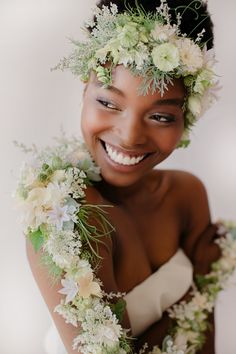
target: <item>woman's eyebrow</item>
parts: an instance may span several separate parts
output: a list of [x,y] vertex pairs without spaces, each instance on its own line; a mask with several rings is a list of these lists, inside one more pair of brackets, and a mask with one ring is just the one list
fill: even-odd
[[[124,92],[114,86],[110,85],[105,88],[106,89],[115,93],[121,96],[121,97],[125,97],[125,96]],[[97,79],[96,81],[94,81],[95,86],[102,88],[104,88],[104,84],[103,83],[98,81]]]
[[185,100],[185,97],[180,97],[182,98],[171,98],[161,99],[154,102],[153,101],[153,105],[161,105],[161,106],[165,105],[180,106],[182,108],[184,104]]

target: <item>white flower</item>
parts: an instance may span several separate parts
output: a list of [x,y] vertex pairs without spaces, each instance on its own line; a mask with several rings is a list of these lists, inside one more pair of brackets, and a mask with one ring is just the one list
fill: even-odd
[[78,278],[85,275],[86,274],[92,271],[92,269],[90,263],[86,260],[80,260],[77,265],[77,269],[76,267],[77,273],[76,271],[75,277],[77,276]]
[[93,274],[92,272],[88,272],[78,278],[77,280],[79,287],[79,295],[83,297],[83,298],[87,298],[93,295],[100,297],[101,297],[101,290],[100,286],[97,282],[93,281]]
[[173,70],[179,66],[179,53],[178,49],[174,44],[170,43],[164,43],[159,45],[158,45],[153,49],[152,53],[152,57],[154,65],[161,71],[166,72],[172,71]]
[[139,39],[139,34],[137,28],[137,23],[133,22],[129,22],[122,27],[117,27],[118,36],[116,37],[119,39],[120,43],[121,46],[125,48],[129,48],[133,47],[138,43]]
[[194,295],[193,300],[192,298],[192,303],[198,307],[199,311],[201,311],[205,309],[209,310],[212,307],[208,300],[208,298],[206,294],[202,294],[198,292],[197,291]]
[[133,48],[129,49],[120,48],[119,55],[119,60],[118,64],[121,64],[125,66],[126,68],[128,64],[130,64],[135,63],[137,68],[137,69],[141,69],[145,61],[148,60],[148,53],[145,45],[141,44],[135,49]]
[[97,50],[95,54],[95,58],[99,60],[101,63],[105,63],[106,61],[107,54],[108,54],[110,50],[108,45],[105,46]]
[[55,307],[54,312],[58,313],[59,314],[64,318],[66,323],[70,323],[71,324],[75,327],[77,327],[77,324],[78,322],[76,314],[77,314],[77,309],[72,307],[69,305],[65,305],[63,299],[60,304]]
[[78,232],[71,230],[65,230],[61,231],[55,231],[49,234],[49,237],[47,241],[44,246],[45,250],[52,256],[53,260],[60,268],[64,269],[68,269],[71,267],[77,267],[78,261],[79,263],[79,258],[81,246],[80,236],[79,236]]
[[21,203],[21,207],[23,211],[22,221],[25,227],[25,228],[30,227],[34,230],[38,229],[38,228],[41,224],[46,222],[47,218],[47,212],[51,207],[51,195],[47,188],[38,187],[33,189],[28,193],[28,197],[25,201]]
[[63,288],[57,292],[59,292],[61,294],[67,295],[66,296],[65,304],[67,304],[73,300],[77,294],[79,290],[78,285],[74,280],[75,279],[69,278],[64,278],[66,279],[62,279],[61,281]]
[[202,109],[202,105],[201,96],[198,94],[193,94],[188,97],[188,99],[187,104],[188,108],[193,115],[194,115],[196,119],[201,115]]
[[50,179],[51,181],[52,182],[57,183],[64,182],[66,178],[65,170],[58,170],[54,171],[54,172]]
[[183,333],[179,331],[175,336],[174,340],[174,344],[176,345],[178,349],[182,350],[186,350],[186,347],[188,339],[185,333]]
[[99,342],[100,342],[109,347],[113,347],[119,340],[119,338],[121,333],[121,329],[122,329],[120,325],[113,322],[107,322],[106,325],[102,325],[98,326],[98,329],[96,337],[96,341]]
[[66,159],[75,167],[77,166],[78,162],[86,160],[90,160],[90,156],[88,152],[86,151],[82,151],[84,150],[80,148],[82,147],[79,147],[75,149],[66,156]]
[[175,34],[175,28],[169,25],[164,25],[157,22],[154,28],[150,33],[151,37],[153,37],[154,40],[163,42],[168,41],[170,41]]
[[51,200],[51,205],[55,205],[63,203],[66,198],[67,198],[69,193],[69,189],[67,185],[64,183],[50,182],[47,187],[47,190],[50,196]]
[[176,41],[176,45],[177,45],[179,49],[180,57],[182,64],[185,66],[188,73],[193,74],[199,69],[202,67],[203,63],[203,57],[202,52],[199,46],[194,43],[193,41],[188,38],[183,38]]
[[195,92],[200,94],[203,95],[208,88],[212,85],[213,76],[213,72],[207,69],[203,69],[199,74],[196,79],[195,84],[193,89],[194,91]]
[[68,206],[66,205],[62,207],[58,205],[57,205],[53,207],[53,209],[48,212],[48,223],[50,223],[56,226],[57,230],[62,230],[63,224],[63,223],[71,220],[71,218],[68,214]]

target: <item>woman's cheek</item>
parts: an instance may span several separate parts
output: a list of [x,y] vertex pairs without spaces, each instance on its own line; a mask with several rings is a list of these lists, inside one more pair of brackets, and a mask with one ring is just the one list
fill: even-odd
[[175,148],[182,136],[183,131],[183,127],[179,126],[181,127],[166,128],[159,132],[158,137],[158,144],[161,151],[169,155]]
[[86,142],[88,142],[90,139],[95,138],[100,134],[106,129],[106,123],[105,125],[106,120],[102,112],[98,112],[97,110],[88,109],[84,109],[82,112],[81,121],[81,130]]

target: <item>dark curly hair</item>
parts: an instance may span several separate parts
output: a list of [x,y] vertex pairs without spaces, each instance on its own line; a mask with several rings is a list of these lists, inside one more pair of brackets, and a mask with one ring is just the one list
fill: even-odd
[[[177,22],[176,16],[178,12],[182,15],[182,19],[180,29],[182,34],[187,34],[187,37],[194,39],[196,39],[198,34],[205,28],[205,32],[202,38],[202,42],[207,44],[207,49],[212,49],[214,40],[213,25],[209,13],[207,9],[207,5],[201,0],[167,0],[167,3],[170,9],[171,18],[173,23]],[[160,6],[161,0],[100,0],[97,5],[101,9],[103,5],[108,6],[111,2],[117,5],[119,14],[120,13],[124,12],[128,7],[135,8],[137,3],[144,8],[146,12],[155,12],[156,8]]]

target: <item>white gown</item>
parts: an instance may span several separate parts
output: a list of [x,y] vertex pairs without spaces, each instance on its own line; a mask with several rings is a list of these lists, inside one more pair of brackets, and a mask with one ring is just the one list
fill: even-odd
[[[215,354],[236,354],[236,341],[235,336],[236,314],[236,308],[235,304],[236,294],[236,270],[227,289],[220,293],[216,304],[215,311]],[[45,338],[44,344],[45,352],[47,354],[67,354],[67,353],[62,342],[54,324],[52,324]]]
[[[165,268],[165,274],[164,278],[172,281],[170,285],[168,280],[169,286],[166,288],[166,282],[162,278],[161,288],[165,287],[165,295],[168,299],[167,303],[169,303],[167,307],[172,305],[178,301],[183,295],[186,291],[186,289],[190,288],[192,281],[192,264],[184,253],[180,248],[176,253],[166,264],[171,264],[171,268],[169,265],[167,269],[164,264],[158,271],[159,272],[162,268],[162,273]],[[67,354],[63,344],[57,331],[55,325],[52,325],[47,334],[45,340],[45,349],[47,354]],[[144,323],[149,322],[147,316],[149,316],[148,313],[144,312],[141,317],[141,319]],[[181,268],[181,277],[183,281],[180,280],[179,273]],[[175,271],[177,276],[173,276]],[[170,292],[167,292],[170,286]],[[170,276],[172,277],[168,276],[168,272]]]

